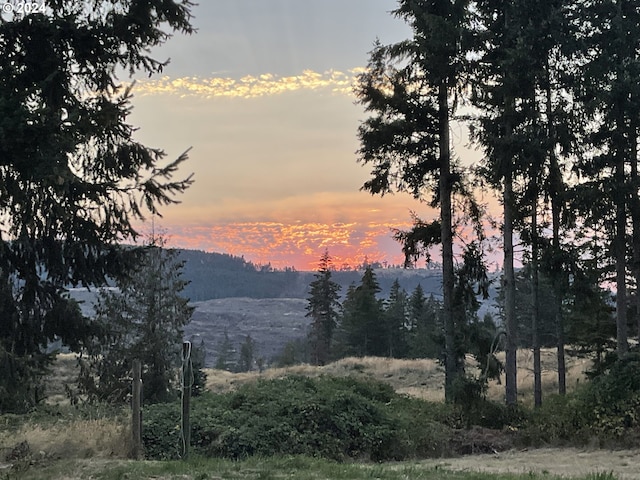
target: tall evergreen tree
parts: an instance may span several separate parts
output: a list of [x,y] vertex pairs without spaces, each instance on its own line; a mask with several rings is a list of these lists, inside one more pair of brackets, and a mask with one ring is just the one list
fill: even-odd
[[342,347],[343,353],[347,355],[363,356],[368,355],[383,356],[387,354],[382,301],[377,298],[380,288],[374,271],[371,266],[367,266],[363,274],[360,285],[349,288],[342,306],[343,311],[340,323]]
[[314,276],[315,280],[309,284],[309,295],[306,316],[311,318],[310,342],[312,360],[315,365],[324,365],[329,361],[333,337],[340,313],[339,293],[341,286],[332,280],[331,259],[326,249],[320,260],[318,270]]
[[387,356],[393,358],[404,358],[407,354],[408,349],[407,340],[407,293],[400,286],[398,278],[392,284],[389,296],[385,306],[384,317],[386,337]]
[[[601,0],[580,3],[580,17],[576,20],[584,33],[583,39],[584,65],[582,71],[583,101],[593,123],[592,134],[589,140],[593,153],[580,162],[578,169],[608,202],[607,210],[614,213],[605,217],[608,236],[611,243],[616,276],[616,325],[617,351],[620,356],[628,351],[627,298],[627,287],[628,251],[639,246],[632,241],[630,250],[628,240],[628,218],[636,219],[640,218],[637,199],[638,195],[637,174],[638,150],[638,117],[640,113],[640,86],[637,80],[640,70],[640,11],[636,2],[631,0]],[[631,269],[635,272],[635,266],[631,262]]]
[[102,289],[95,307],[95,321],[106,335],[96,338],[86,349],[86,361],[81,357],[82,370],[79,384],[84,391],[94,398],[112,401],[124,401],[130,390],[130,378],[133,359],[141,361],[145,401],[153,403],[171,399],[177,390],[177,372],[181,359],[184,326],[190,321],[193,308],[188,305],[189,300],[180,295],[186,283],[181,277],[183,264],[176,259],[177,252],[166,248],[162,237],[152,237],[147,246],[141,265],[126,278],[120,278],[116,283],[117,290]]
[[457,107],[457,95],[463,83],[463,74],[467,64],[465,45],[470,11],[468,0],[400,0],[399,6],[393,13],[410,24],[414,38],[388,46],[376,43],[370,58],[368,71],[359,77],[356,92],[360,101],[372,115],[360,125],[359,136],[362,147],[359,152],[361,162],[373,165],[372,178],[362,187],[373,194],[384,194],[394,190],[411,192],[417,199],[431,195],[433,205],[440,205],[439,219],[428,224],[417,220],[413,231],[398,234],[408,260],[414,259],[433,245],[441,243],[443,272],[443,318],[445,329],[445,391],[448,399],[456,375],[454,314],[452,301],[454,284],[453,237],[453,215],[452,194],[461,173],[453,168],[449,134],[451,117]]
[[236,351],[229,337],[227,330],[225,329],[223,337],[217,346],[217,354],[218,354],[215,365],[215,369],[222,370],[231,371],[235,370],[237,364]]
[[172,178],[186,155],[163,165],[163,151],[145,146],[134,139],[134,128],[126,121],[131,109],[131,88],[122,88],[116,72],[152,74],[160,72],[166,63],[153,58],[149,52],[164,43],[174,31],[193,33],[189,0],[153,2],[119,2],[96,0],[89,5],[72,0],[46,1],[47,8],[39,12],[0,11],[0,162],[0,214],[3,219],[0,240],[0,269],[4,291],[11,291],[14,315],[0,317],[0,355],[5,356],[13,376],[24,376],[24,382],[32,382],[31,374],[42,374],[40,359],[35,366],[32,359],[43,357],[48,343],[56,337],[73,346],[87,333],[86,327],[52,314],[64,299],[66,285],[100,286],[106,278],[125,274],[135,262],[132,249],[120,249],[119,242],[139,235],[133,223],[143,220],[145,209],[155,214],[160,206],[173,202],[173,195],[185,191],[191,180],[176,181]]
[[419,283],[409,298],[408,303],[409,342],[410,346],[410,356],[416,358],[440,358],[443,356],[441,339],[443,338],[442,325],[440,319],[441,307],[443,306],[432,295],[427,298],[424,293],[422,287]]
[[481,112],[478,128],[473,131],[473,136],[485,149],[484,173],[490,184],[502,192],[503,218],[502,228],[504,257],[503,270],[504,315],[506,332],[505,392],[507,404],[515,404],[517,400],[517,374],[516,355],[518,346],[515,297],[514,238],[521,204],[522,194],[520,181],[524,174],[533,172],[526,166],[536,164],[535,173],[540,169],[537,163],[539,159],[532,150],[537,146],[532,141],[531,126],[535,124],[537,108],[535,100],[537,74],[540,68],[531,52],[538,47],[530,42],[529,34],[540,26],[536,11],[542,7],[536,3],[523,0],[484,0],[476,3],[477,21],[482,27],[476,30],[477,65],[474,71],[475,78],[473,103]]
[[250,335],[247,335],[244,340],[240,347],[240,351],[237,372],[250,372],[253,368],[254,359],[255,351],[255,342]]

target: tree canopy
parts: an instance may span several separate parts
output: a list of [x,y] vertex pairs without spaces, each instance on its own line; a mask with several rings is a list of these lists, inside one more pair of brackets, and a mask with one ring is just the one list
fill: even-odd
[[126,120],[131,111],[132,85],[123,83],[120,77],[139,73],[150,75],[161,72],[167,62],[151,57],[150,50],[164,43],[174,32],[193,33],[189,0],[144,2],[130,0],[118,2],[96,0],[89,2],[54,0],[46,2],[46,8],[30,13],[0,12],[0,165],[0,279],[5,303],[12,313],[0,318],[0,354],[16,373],[20,364],[39,356],[54,337],[73,346],[86,332],[58,314],[64,302],[64,288],[68,285],[102,285],[108,277],[118,277],[136,261],[137,250],[123,248],[120,243],[138,238],[137,226],[148,215],[159,215],[159,208],[176,201],[175,197],[192,183],[191,177],[177,180],[174,175],[187,157],[186,152],[173,161],[165,162],[163,150],[146,146],[133,139],[134,127]]

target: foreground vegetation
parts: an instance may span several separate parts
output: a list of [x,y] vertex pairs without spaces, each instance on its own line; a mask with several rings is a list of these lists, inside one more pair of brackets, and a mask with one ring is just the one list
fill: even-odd
[[[640,354],[631,354],[623,361],[611,365],[604,374],[577,386],[565,397],[548,395],[542,408],[527,407],[524,401],[517,410],[482,397],[466,404],[454,405],[399,393],[422,377],[426,390],[440,384],[441,369],[427,370],[423,361],[416,362],[413,372],[406,361],[383,359],[354,359],[316,369],[267,372],[262,376],[237,375],[245,383],[232,385],[226,392],[217,387],[192,401],[192,458],[187,462],[174,460],[180,456],[180,410],[178,402],[146,406],[144,416],[146,461],[127,461],[131,449],[129,412],[100,404],[76,404],[44,405],[26,415],[1,415],[0,420],[0,480],[36,478],[40,479],[183,478],[426,478],[495,478],[514,479],[522,476],[453,472],[461,468],[476,471],[474,462],[458,468],[455,457],[464,454],[491,453],[491,462],[499,464],[498,453],[506,450],[540,446],[592,448],[638,448],[640,444]],[[590,477],[579,477],[585,470],[568,472],[577,478],[614,479],[608,474],[609,458],[587,471],[602,472]],[[533,463],[532,472],[547,468],[554,474],[553,465]],[[517,469],[528,478],[538,478],[535,473]],[[390,383],[383,383],[373,377],[386,378]]]
[[[13,477],[7,476],[3,478],[19,478],[23,480],[56,480],[61,478],[70,479],[114,480],[127,478],[172,480],[195,479],[273,480],[295,478],[299,480],[342,479],[356,480],[361,479],[400,480],[412,479],[419,480],[534,480],[538,479],[553,480],[567,477],[552,476],[546,473],[527,472],[519,474],[494,474],[448,470],[438,465],[427,465],[416,462],[411,462],[388,464],[344,464],[321,459],[299,456],[285,456],[266,458],[255,457],[239,462],[219,459],[195,458],[188,461],[94,461],[78,460],[54,462],[37,469],[23,472]],[[613,475],[606,473],[589,475],[575,478],[590,480],[616,480]]]

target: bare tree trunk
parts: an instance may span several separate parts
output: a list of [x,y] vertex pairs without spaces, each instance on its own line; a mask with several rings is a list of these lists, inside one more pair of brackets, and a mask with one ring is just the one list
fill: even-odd
[[[566,394],[566,372],[565,349],[564,320],[562,312],[562,303],[563,295],[558,278],[559,272],[554,272],[554,277],[553,281],[554,289],[555,315],[558,377],[558,392],[561,396]],[[554,257],[560,254],[560,240],[559,236],[560,216],[560,210],[561,208],[559,196],[560,194],[559,190],[555,192],[555,198],[552,198],[552,223],[553,235],[552,244]],[[557,169],[558,177],[560,173],[555,155],[552,155],[552,168]]]
[[631,169],[631,185],[630,206],[632,222],[632,250],[633,254],[631,271],[635,280],[635,302],[636,332],[638,342],[640,342],[640,201],[638,192],[639,188],[638,169],[638,144],[637,146],[638,131],[637,127],[633,121],[631,133],[632,149],[630,157]]
[[[541,363],[541,358],[539,332],[539,269],[538,267],[539,255],[537,211],[538,199],[538,191],[537,186],[534,186],[532,197],[532,218],[531,223],[532,237],[532,260],[531,258],[532,275],[532,343],[534,366],[534,405],[538,407],[542,405]],[[538,175],[534,175],[533,181],[538,182]]]
[[504,253],[504,273],[503,286],[505,294],[505,303],[506,351],[505,374],[506,379],[505,386],[506,403],[514,406],[517,402],[517,337],[515,295],[515,280],[513,246],[513,226],[514,214],[513,181],[511,172],[506,172],[504,180],[504,191],[503,195],[504,207],[503,245]]
[[439,182],[441,209],[440,215],[441,227],[443,283],[443,317],[445,333],[445,399],[452,400],[452,386],[457,373],[457,364],[455,342],[455,326],[452,303],[454,283],[453,246],[452,217],[452,210],[451,164],[449,138],[449,121],[448,92],[446,80],[442,80],[438,91],[439,123],[440,178]]
[[[626,268],[627,264],[626,257],[626,213],[627,194],[626,189],[628,184],[624,173],[627,142],[624,135],[629,133],[626,128],[628,118],[625,114],[624,100],[617,100],[614,108],[617,113],[615,129],[613,140],[616,164],[614,173],[615,187],[613,198],[616,206],[615,221],[615,231],[614,244],[616,267],[616,327],[617,353],[620,358],[627,353],[628,349],[626,281]],[[616,3],[616,14],[617,20],[624,18],[622,0]],[[617,64],[620,71],[616,71],[616,77],[620,79],[624,78],[623,65]],[[623,58],[631,59],[635,57],[635,52],[621,52]],[[618,30],[617,35],[625,35]]]

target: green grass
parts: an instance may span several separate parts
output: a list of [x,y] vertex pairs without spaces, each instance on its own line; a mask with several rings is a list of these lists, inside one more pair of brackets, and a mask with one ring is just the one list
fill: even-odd
[[[17,472],[0,472],[0,480],[121,480],[125,479],[148,480],[218,480],[222,479],[239,480],[278,480],[282,479],[311,480],[331,479],[336,480],[376,479],[381,480],[533,480],[541,479],[553,480],[562,478],[544,474],[495,474],[451,471],[432,462],[405,462],[378,464],[370,463],[339,463],[321,459],[297,456],[262,458],[254,457],[241,461],[237,461],[196,457],[187,461],[163,461],[85,460],[61,460],[41,465],[35,464]],[[616,480],[613,475],[602,476],[598,474],[579,478],[586,480]]]

